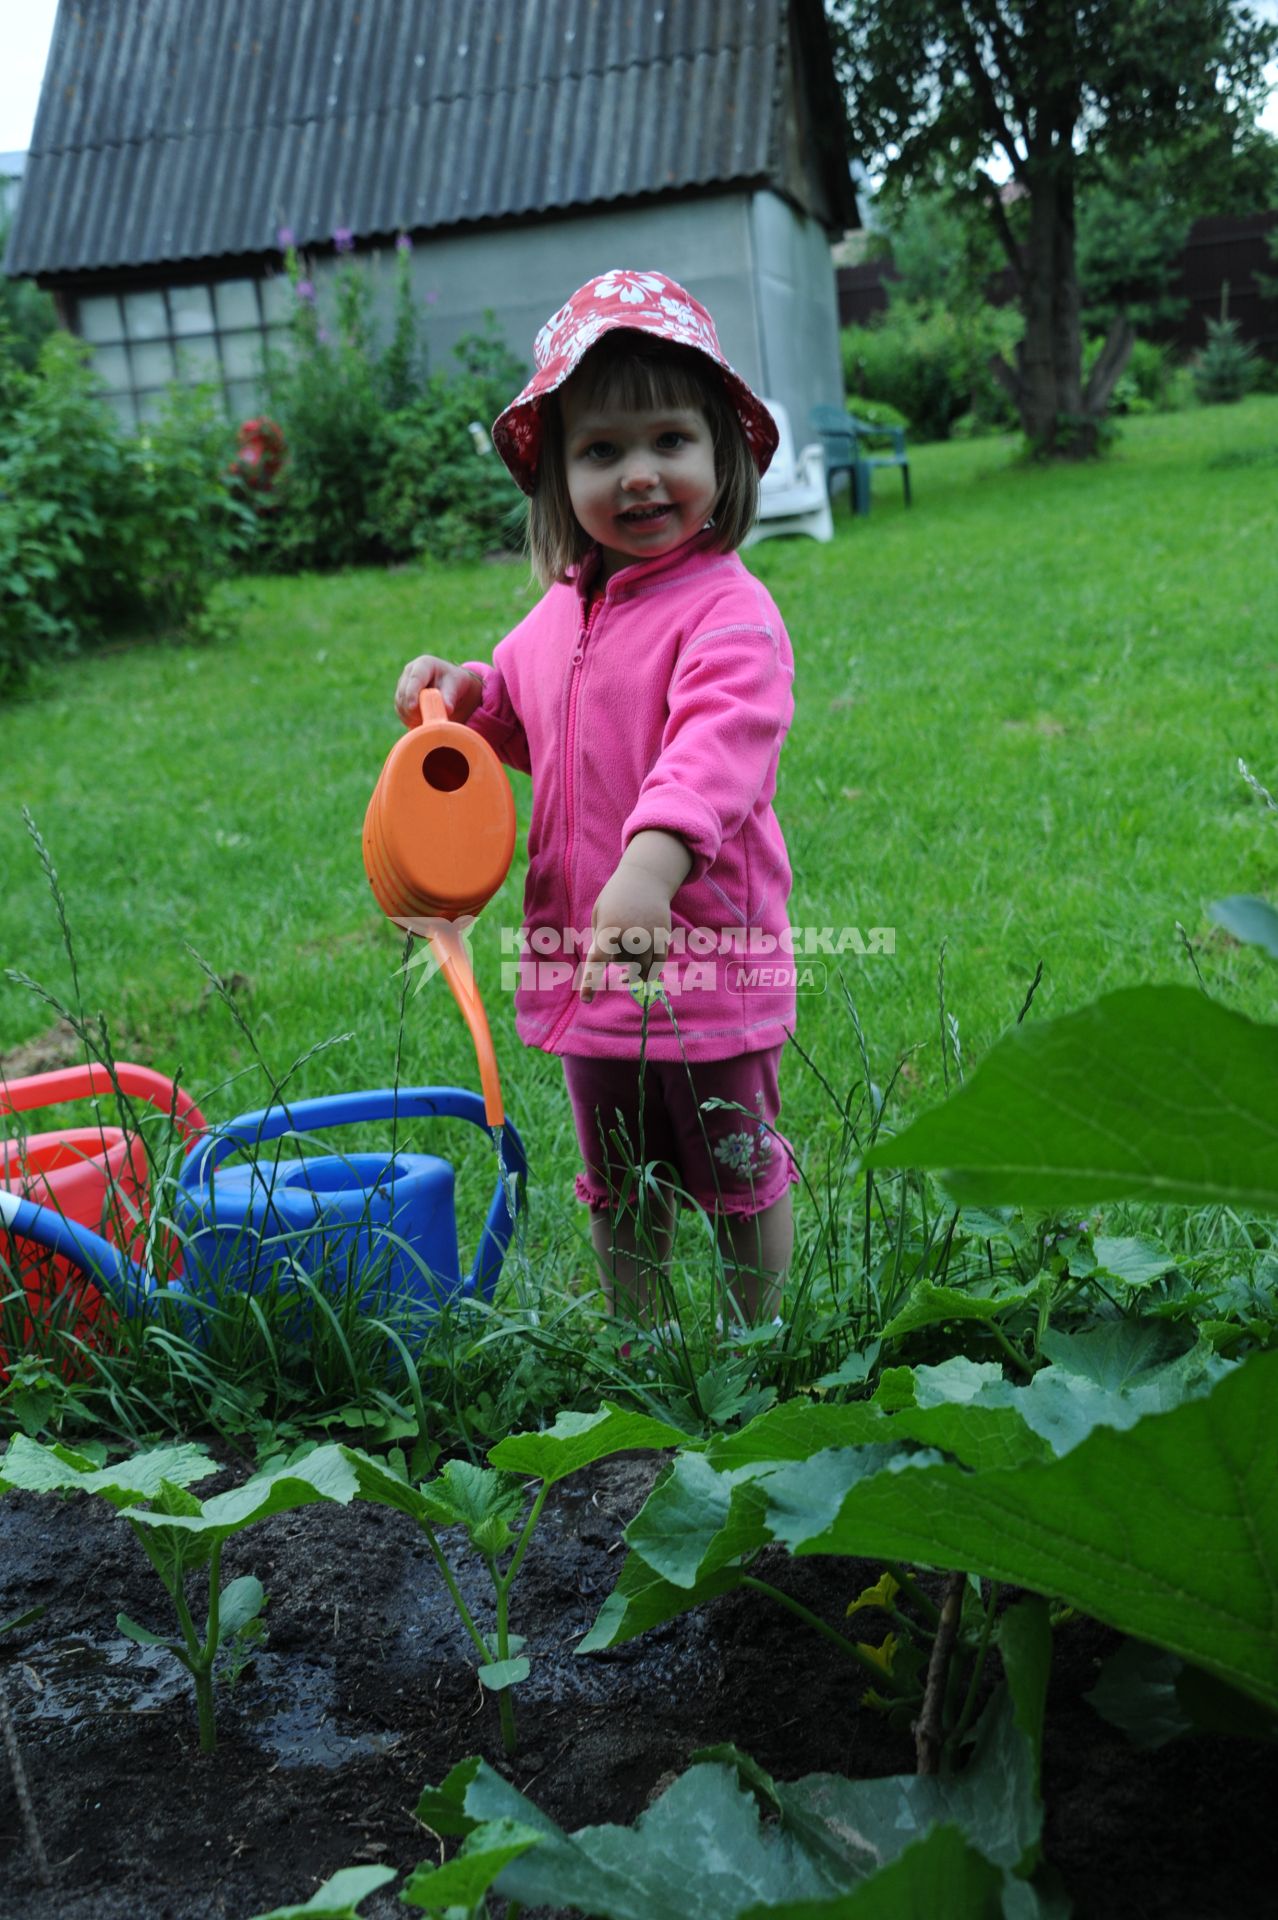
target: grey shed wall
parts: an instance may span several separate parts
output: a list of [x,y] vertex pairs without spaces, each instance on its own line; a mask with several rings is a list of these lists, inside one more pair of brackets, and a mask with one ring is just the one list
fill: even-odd
[[[808,414],[816,403],[837,404],[842,400],[835,279],[827,235],[818,223],[766,189],[678,200],[616,212],[607,210],[513,226],[419,238],[412,257],[413,280],[423,308],[433,367],[446,367],[455,341],[475,329],[481,310],[491,307],[511,349],[530,366],[532,339],[545,320],[575,288],[611,267],[659,268],[684,285],[711,310],[727,357],[757,392],[786,406],[798,447],[810,438]],[[373,256],[388,297],[393,253],[386,248]],[[317,262],[317,285],[323,303],[334,262]]]

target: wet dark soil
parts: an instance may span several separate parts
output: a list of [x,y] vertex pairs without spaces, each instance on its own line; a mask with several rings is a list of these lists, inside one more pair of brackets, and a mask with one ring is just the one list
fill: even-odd
[[[480,1752],[565,1827],[633,1819],[700,1746],[731,1740],[782,1779],[822,1770],[865,1776],[913,1769],[912,1738],[857,1704],[863,1685],[827,1641],[763,1599],[740,1591],[603,1656],[573,1657],[622,1563],[621,1528],[642,1503],[655,1469],[649,1458],[611,1460],[555,1490],[513,1595],[511,1628],[526,1635],[533,1673],[516,1694],[521,1748],[512,1763],[503,1759],[494,1700],[481,1692],[445,1589],[411,1520],[383,1509],[310,1507],[266,1522],[227,1548],[224,1576],[255,1571],[269,1591],[269,1644],[233,1689],[219,1689],[217,1754],[200,1755],[190,1683],[166,1653],[124,1643],[113,1626],[118,1611],[164,1631],[163,1598],[130,1531],[99,1502],[10,1494],[0,1501],[0,1620],[39,1603],[47,1609],[36,1624],[0,1638],[0,1672],[54,1882],[39,1886],[0,1746],[0,1917],[14,1920],[238,1920],[306,1897],[338,1866],[375,1861],[404,1871],[438,1850],[411,1814],[422,1789],[467,1755]],[[1044,1759],[1048,1851],[1083,1920],[1234,1920],[1272,1912],[1278,1753],[1243,1741],[1192,1739],[1140,1756],[1081,1699],[1115,1637],[1085,1621],[1058,1633]],[[767,1574],[831,1623],[843,1625],[847,1603],[879,1570],[845,1561],[777,1557]],[[462,1588],[490,1626],[483,1569],[463,1561]],[[403,1914],[394,1885],[363,1904],[368,1920]]]

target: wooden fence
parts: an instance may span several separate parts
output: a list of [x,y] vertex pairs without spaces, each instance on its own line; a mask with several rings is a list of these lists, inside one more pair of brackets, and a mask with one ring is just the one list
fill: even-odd
[[[1153,330],[1155,337],[1186,355],[1206,343],[1206,319],[1220,317],[1223,285],[1228,284],[1228,312],[1239,324],[1243,337],[1253,342],[1267,358],[1278,359],[1278,298],[1262,299],[1256,275],[1267,275],[1278,280],[1278,262],[1270,255],[1266,237],[1278,227],[1278,210],[1237,217],[1225,216],[1201,219],[1192,226],[1171,291],[1187,303],[1180,317]],[[888,306],[888,285],[895,276],[889,263],[871,262],[836,269],[840,324],[864,325]],[[1010,304],[1015,296],[1010,272],[1004,272],[990,286],[990,297],[998,304]]]

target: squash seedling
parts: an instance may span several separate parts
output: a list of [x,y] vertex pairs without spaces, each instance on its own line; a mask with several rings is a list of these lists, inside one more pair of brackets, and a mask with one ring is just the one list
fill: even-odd
[[[569,1475],[612,1454],[638,1449],[653,1450],[678,1446],[687,1438],[680,1430],[660,1420],[606,1403],[594,1414],[561,1413],[550,1430],[508,1437],[489,1452],[490,1468],[459,1461],[449,1462],[437,1478],[416,1487],[386,1464],[352,1448],[341,1449],[357,1477],[359,1497],[408,1513],[419,1525],[465,1631],[479,1657],[476,1672],[481,1684],[498,1697],[502,1740],[507,1755],[516,1752],[517,1737],[511,1691],[531,1672],[523,1638],[509,1631],[510,1594],[551,1488]],[[466,1601],[437,1531],[460,1527],[487,1570],[495,1598],[495,1632],[485,1636]],[[539,1481],[522,1527],[518,1524],[528,1499],[525,1479]]]
[[[121,1613],[116,1618],[120,1632],[139,1645],[165,1648],[190,1674],[195,1688],[201,1752],[215,1751],[214,1680],[218,1654],[229,1652],[236,1673],[262,1633],[261,1614],[267,1598],[259,1580],[248,1574],[222,1586],[221,1561],[224,1542],[262,1519],[316,1501],[347,1503],[356,1493],[356,1479],[339,1446],[321,1447],[295,1464],[257,1475],[238,1488],[201,1502],[187,1487],[216,1471],[216,1463],[194,1446],[164,1447],[109,1467],[98,1467],[89,1457],[60,1446],[48,1449],[17,1435],[0,1463],[0,1484],[30,1491],[85,1492],[102,1495],[131,1527],[169,1597],[179,1626],[176,1638],[155,1633]],[[198,1627],[186,1590],[193,1575],[200,1578],[203,1627]]]

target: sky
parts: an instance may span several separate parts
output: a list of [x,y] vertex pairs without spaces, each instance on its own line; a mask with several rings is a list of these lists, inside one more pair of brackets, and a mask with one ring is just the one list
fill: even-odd
[[[0,29],[0,151],[19,151],[28,148],[58,0],[5,0],[4,11],[7,17]],[[1278,134],[1278,72],[1274,72],[1274,90],[1262,122]],[[1278,0],[1252,0],[1255,11],[1271,19],[1278,18]]]

